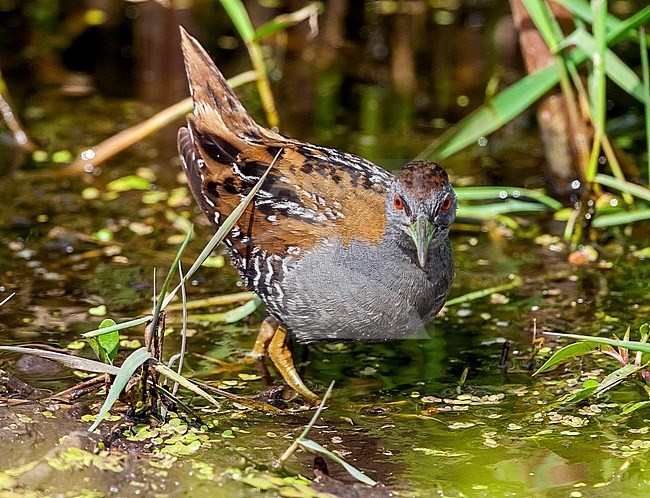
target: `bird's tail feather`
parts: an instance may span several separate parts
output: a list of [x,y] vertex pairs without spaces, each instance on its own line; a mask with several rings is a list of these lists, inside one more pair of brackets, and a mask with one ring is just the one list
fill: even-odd
[[228,131],[241,138],[259,138],[263,133],[262,129],[249,115],[222,74],[213,61],[197,40],[181,27],[182,47],[187,75],[194,104],[194,114],[206,129],[219,130],[223,133]]

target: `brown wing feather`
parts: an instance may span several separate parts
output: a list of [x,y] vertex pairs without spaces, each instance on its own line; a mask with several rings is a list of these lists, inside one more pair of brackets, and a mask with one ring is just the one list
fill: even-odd
[[243,274],[247,272],[252,252],[259,252],[289,258],[328,239],[340,239],[346,245],[355,239],[363,239],[370,243],[378,243],[385,231],[385,199],[393,176],[377,166],[353,155],[288,139],[255,123],[242,106],[225,79],[197,41],[182,30],[182,43],[188,77],[195,106],[193,115],[188,116],[188,128],[179,132],[178,146],[193,194],[212,223],[216,226],[234,209],[278,153],[281,154],[256,198],[243,215],[227,241],[235,264]]

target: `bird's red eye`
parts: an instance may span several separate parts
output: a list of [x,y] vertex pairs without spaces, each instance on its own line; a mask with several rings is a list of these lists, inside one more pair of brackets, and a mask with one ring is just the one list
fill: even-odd
[[404,208],[404,204],[402,198],[397,194],[395,194],[393,198],[394,206],[398,211],[402,211]]
[[445,211],[449,210],[452,204],[452,200],[450,195],[448,194],[443,201],[441,207],[442,210]]

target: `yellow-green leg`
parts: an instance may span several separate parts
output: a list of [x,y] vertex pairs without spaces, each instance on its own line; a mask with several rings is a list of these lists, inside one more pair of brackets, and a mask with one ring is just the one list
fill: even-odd
[[263,357],[266,351],[275,366],[289,386],[305,398],[311,406],[316,406],[320,401],[317,395],[307,388],[298,374],[290,351],[287,345],[287,329],[275,318],[269,317],[262,324],[255,344],[251,352],[251,356],[258,358]]
[[262,322],[254,345],[249,355],[251,358],[260,359],[264,357],[267,351],[268,346],[273,338],[280,323],[276,318],[269,316]]

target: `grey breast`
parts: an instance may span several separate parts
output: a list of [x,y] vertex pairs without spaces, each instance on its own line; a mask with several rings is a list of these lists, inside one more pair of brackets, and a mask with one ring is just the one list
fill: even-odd
[[369,342],[400,339],[422,330],[441,308],[449,291],[452,274],[451,251],[447,240],[430,250],[429,264],[424,271],[407,255],[392,244],[381,243],[375,246],[354,242],[344,248],[339,241],[322,246],[301,258],[284,277],[283,288],[285,292],[283,314],[280,318],[301,343],[323,340],[357,340]]

